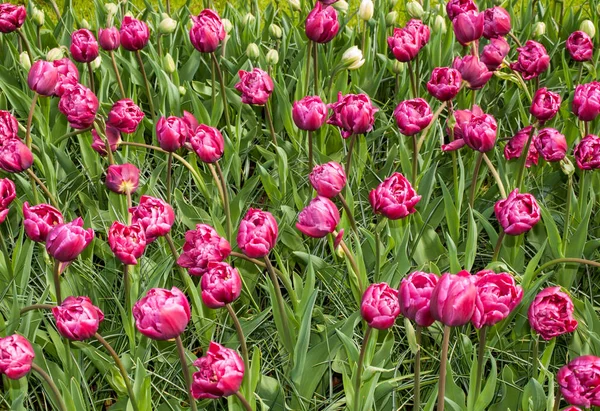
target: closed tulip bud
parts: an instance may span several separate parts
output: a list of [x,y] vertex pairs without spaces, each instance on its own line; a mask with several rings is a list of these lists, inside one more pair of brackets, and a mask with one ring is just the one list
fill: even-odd
[[17,380],[25,376],[30,372],[35,354],[30,342],[24,337],[18,334],[14,334],[0,339],[0,374],[4,374],[8,379]]
[[80,24],[82,28],[87,30],[91,30],[91,26],[90,24],[86,19],[82,19]]
[[511,20],[510,15],[503,7],[493,7],[484,11],[484,29],[483,36],[489,39],[507,35],[511,29]]
[[68,339],[74,341],[82,341],[90,338],[94,336],[98,330],[100,323],[104,318],[104,314],[98,307],[94,306],[89,298],[85,296],[79,297],[69,296],[58,306],[52,308],[52,313],[55,319],[57,328],[59,334]]
[[93,71],[98,70],[96,69],[100,68],[102,62],[102,58],[103,57],[99,56],[97,58],[93,60],[90,64]]
[[130,16],[126,15],[122,20],[120,30],[121,44],[125,50],[132,51],[137,51],[142,49],[148,44],[150,33],[147,24]]
[[363,58],[363,54],[361,50],[356,46],[352,46],[343,53],[341,61],[345,68],[349,70],[355,70],[363,66],[365,62]]
[[402,314],[409,319],[415,321],[418,326],[425,327],[431,326],[435,320],[431,317],[430,307],[431,295],[434,288],[439,281],[439,277],[435,274],[416,271],[404,278],[401,282],[398,294],[400,305],[400,310]]
[[271,24],[269,27],[269,33],[272,39],[277,40],[277,39],[281,39],[283,35],[283,31],[281,27],[280,26],[275,24]]
[[581,22],[580,27],[579,29],[587,34],[590,38],[594,38],[594,37],[596,33],[596,29],[593,22],[589,20],[585,20]]
[[169,340],[178,337],[185,329],[191,318],[190,306],[186,296],[175,286],[170,290],[159,288],[154,288],[148,291],[144,297],[135,303],[132,311],[136,326],[139,332],[149,338],[156,340]]
[[[565,399],[569,404],[581,406],[590,409],[600,406],[600,394],[598,391],[598,381],[600,378],[600,358],[592,355],[585,355],[576,358],[560,369],[557,374],[557,380],[560,387],[560,392]],[[581,410],[576,407],[571,407],[562,411],[568,411]]]
[[207,353],[202,357],[197,359],[193,364],[200,370],[193,374],[193,380],[191,386],[191,393],[194,398],[199,399],[216,399],[233,395],[238,391],[241,386],[244,376],[244,362],[238,353],[232,349],[226,348],[215,342],[211,342]]
[[257,60],[258,59],[260,55],[260,51],[258,45],[254,43],[249,43],[246,50],[246,53],[249,59],[253,60]]
[[49,61],[53,61],[62,59],[64,57],[64,53],[62,49],[63,48],[57,47],[49,50],[46,55],[46,59]]
[[23,203],[23,224],[25,233],[32,241],[39,242],[45,242],[50,231],[57,225],[64,223],[63,217],[59,210],[48,204],[43,204],[35,205],[30,207],[28,202]]
[[406,64],[401,62],[395,59],[392,65],[392,70],[394,73],[395,74],[399,74],[404,72],[406,68]]
[[242,19],[241,24],[242,22],[242,27],[248,27],[246,26],[254,25],[256,21],[256,17],[251,13],[247,13]]
[[165,17],[159,24],[158,29],[160,33],[164,35],[174,33],[177,27],[177,21],[169,17]]
[[445,34],[447,31],[446,19],[442,16],[438,14],[435,18],[433,28],[436,33]]
[[387,27],[391,27],[396,25],[398,18],[398,12],[393,10],[386,15],[386,19],[385,19]]
[[460,14],[452,20],[453,29],[457,40],[464,46],[468,45],[472,42],[477,40],[482,36],[484,29],[484,13],[479,13],[475,11],[469,11]]
[[181,96],[185,96],[187,92],[186,88],[182,86],[180,86],[179,85],[178,90]]
[[18,138],[11,138],[7,139],[0,139],[0,169],[12,173],[18,173],[27,170],[33,163],[33,155],[30,149]]
[[453,63],[453,68],[459,71],[463,80],[467,83],[469,89],[476,90],[481,89],[489,80],[493,76],[493,72],[489,70],[487,66],[476,56],[470,55],[462,57],[456,57]]
[[272,66],[276,65],[279,61],[279,55],[276,49],[271,49],[267,52],[266,57],[266,61],[268,65]]
[[19,55],[19,61],[22,67],[27,71],[29,71],[31,67],[31,59],[30,61],[29,54],[25,51]]
[[113,16],[117,14],[118,12],[118,5],[114,3],[105,3],[104,6],[108,15],[111,16]]
[[462,128],[463,137],[465,144],[474,150],[484,153],[493,149],[497,135],[497,123],[493,116],[486,114],[480,116],[474,115]]
[[532,34],[535,38],[539,38],[543,36],[545,34],[546,30],[546,24],[543,22],[536,22],[533,27]]
[[480,61],[491,71],[497,70],[502,64],[510,49],[508,42],[502,37],[498,37],[496,38],[492,38],[488,44],[484,47],[480,57]]
[[173,208],[163,200],[145,195],[140,198],[139,206],[130,208],[129,211],[132,215],[132,220],[133,224],[140,224],[145,231],[146,239],[146,243],[149,244],[154,241],[159,237],[165,235],[170,231],[175,219]]
[[20,6],[14,5],[10,3],[2,3],[0,6],[0,32],[5,33],[9,33],[13,32],[18,29],[22,26],[26,18],[27,13],[25,7],[21,5]]
[[478,11],[477,5],[471,0],[450,0],[446,5],[446,10],[449,20],[452,21],[460,14],[471,11]]
[[349,7],[349,3],[344,0],[339,0],[333,4],[332,7],[344,15],[346,15],[348,11]]
[[79,217],[69,223],[57,224],[49,233],[46,240],[46,249],[49,255],[61,262],[69,262],[75,260],[93,240],[94,236],[94,232],[92,228],[86,229],[83,228],[83,220]]
[[380,109],[374,107],[369,97],[365,93],[357,94],[351,94],[343,95],[339,92],[337,102],[329,104],[329,108],[334,112],[326,123],[339,127],[342,138],[348,138],[352,135],[364,134],[372,130],[375,120],[374,114]]
[[424,99],[420,98],[402,101],[396,108],[393,113],[401,133],[407,136],[411,136],[423,130],[430,124],[433,117],[433,114],[429,105]]
[[322,238],[334,232],[339,222],[340,217],[339,212],[336,206],[332,201],[325,197],[317,196],[299,213],[296,228],[304,234],[314,238]]
[[51,96],[54,92],[58,79],[58,72],[52,63],[44,60],[37,60],[32,66],[29,72],[27,80],[29,88],[40,95],[47,96]]
[[237,300],[241,294],[242,287],[242,283],[240,275],[237,269],[224,262],[210,262],[207,267],[206,271],[201,278],[201,287],[202,291],[201,296],[203,303],[208,307],[213,309],[220,308]]
[[305,33],[310,40],[319,43],[326,43],[332,40],[337,34],[339,30],[339,24],[336,10],[330,6],[323,6],[322,2],[317,2],[307,17],[305,24]]
[[9,207],[16,197],[16,188],[14,182],[7,178],[3,178],[5,179],[0,179],[0,223],[4,222],[9,212]]
[[578,325],[578,321],[574,317],[574,305],[569,295],[562,291],[559,286],[547,288],[538,293],[528,310],[528,317],[531,328],[544,339],[548,341],[561,335],[575,331]]
[[106,182],[105,182],[108,189],[118,194],[132,194],[137,190],[139,183],[139,178],[140,170],[132,164],[126,163],[121,165],[112,164],[107,168]]
[[45,14],[43,10],[36,8],[34,8],[32,14],[32,19],[37,26],[43,26],[45,21]]
[[108,233],[108,243],[112,251],[115,255],[123,264],[130,265],[135,265],[138,263],[138,259],[144,254],[146,244],[145,230],[138,224],[133,224],[128,226],[116,220],[111,226]]
[[538,121],[543,122],[550,120],[555,116],[560,108],[561,98],[559,94],[550,91],[545,87],[537,90],[533,98],[532,103],[530,108],[530,112]]
[[232,23],[229,19],[224,18],[220,20],[223,26],[225,33],[230,33],[233,28],[233,24]]
[[67,92],[73,90],[75,86],[79,84],[79,72],[76,66],[70,59],[66,58],[61,58],[52,62],[58,73],[58,78],[54,93],[55,95],[60,97]]
[[347,181],[347,178],[343,168],[340,164],[332,161],[333,162],[326,163],[322,165],[316,165],[309,175],[309,179],[312,186],[317,191],[318,195],[328,198],[334,198],[340,193],[345,186]]
[[366,21],[370,20],[373,16],[374,12],[374,8],[373,1],[371,0],[362,0],[359,7],[358,13],[358,17],[364,21]]
[[301,5],[300,0],[288,0],[288,3],[291,9],[295,11],[300,11],[301,9]]
[[451,100],[457,95],[460,90],[462,79],[460,72],[456,69],[444,67],[433,68],[430,79],[427,84],[427,90],[432,96],[441,101],[446,101]]
[[420,19],[424,16],[424,11],[422,5],[417,1],[412,0],[414,1],[409,1],[406,5],[406,9],[409,16],[413,18]]
[[134,133],[137,129],[142,120],[145,115],[141,109],[130,99],[125,98],[114,103],[108,115],[107,124],[112,126],[122,132],[127,133]]
[[565,156],[559,163],[561,170],[564,174],[568,176],[572,176],[575,172],[575,168],[573,164],[569,159],[569,158]]
[[416,192],[408,180],[402,174],[395,172],[381,183],[369,193],[369,201],[375,213],[380,214],[392,220],[404,218],[416,212],[415,208],[421,197]]
[[216,51],[221,41],[225,40],[226,32],[223,23],[218,14],[214,11],[209,9],[205,9],[197,16],[192,16],[192,20],[193,24],[189,31],[190,40],[195,48],[202,53],[210,53]]
[[447,273],[442,276],[432,291],[430,304],[432,317],[446,326],[454,327],[464,325],[470,321],[475,310],[475,305],[477,290],[469,272],[462,271],[455,275]]
[[171,57],[170,53],[166,53],[162,60],[164,70],[169,74],[173,74],[176,70],[176,66],[172,56]]
[[162,117],[157,121],[156,128],[156,134],[160,147],[164,150],[170,152],[174,152],[181,148],[188,138],[190,130],[184,119],[173,116],[167,117],[169,118]]
[[388,329],[394,325],[396,319],[400,313],[400,306],[397,291],[392,288],[386,283],[371,284],[365,291],[362,298],[360,310],[362,318],[366,321],[369,326],[373,328],[383,330]]
[[511,192],[507,198],[498,201],[494,206],[495,215],[506,234],[515,236],[530,231],[540,220],[541,216],[541,212],[536,200],[531,194],[525,193],[520,194],[518,188]]
[[[528,140],[533,128],[532,126],[528,126],[519,131],[509,140],[504,149],[504,155],[507,160],[517,159],[520,158],[522,152]],[[529,150],[525,164],[528,169],[532,164],[538,165],[539,154],[535,146],[535,141],[537,137],[534,134]]]
[[190,275],[201,276],[205,273],[209,263],[214,262],[221,262],[225,260],[231,252],[231,247],[228,241],[219,235],[215,229],[208,225],[204,224],[197,224],[196,229],[187,231],[185,235],[185,243],[183,247],[183,251],[177,261],[178,265],[187,269]]
[[238,246],[246,256],[253,258],[262,258],[268,255],[274,247],[277,240],[278,232],[278,226],[274,217],[268,212],[258,209],[250,208],[242,220],[240,224],[236,240]]

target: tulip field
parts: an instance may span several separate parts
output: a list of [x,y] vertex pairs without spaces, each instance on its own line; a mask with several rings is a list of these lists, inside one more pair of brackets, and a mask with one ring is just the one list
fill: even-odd
[[600,84],[597,80],[600,1],[592,0],[576,8],[559,1],[425,0],[129,1],[89,2],[31,0],[0,4],[0,410],[118,411],[277,410],[600,411]]

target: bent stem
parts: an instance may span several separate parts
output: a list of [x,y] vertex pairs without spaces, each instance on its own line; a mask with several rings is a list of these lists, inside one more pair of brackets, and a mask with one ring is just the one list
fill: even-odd
[[[30,177],[44,192],[49,199],[53,206],[57,208],[58,209],[60,208],[56,200],[49,190],[45,185],[35,174],[31,169],[27,169],[27,172]],[[34,190],[34,194],[37,204],[37,190]]]
[[362,407],[360,395],[361,381],[363,365],[367,347],[370,336],[372,332],[372,328],[368,325],[363,340],[359,357],[357,365],[356,377],[354,391],[354,410],[359,411],[363,408]]
[[415,411],[419,411],[420,405],[420,379],[421,347],[422,327],[418,325],[416,327],[416,338],[417,350],[415,354],[414,377],[414,403],[413,408]]
[[479,336],[478,358],[477,369],[477,373],[475,389],[475,398],[480,394],[481,385],[481,381],[483,377],[483,362],[485,352],[486,344],[487,331],[488,327],[484,326],[480,329]]
[[178,353],[180,360],[186,385],[186,389],[190,403],[192,411],[197,411],[197,408],[195,400],[191,393],[191,379],[185,353],[185,351],[180,335],[178,335],[175,340],[176,340],[176,344]]
[[222,193],[223,205],[226,217],[227,234],[228,240],[232,240],[232,225],[231,216],[227,186],[226,182],[225,177],[219,164],[219,162],[214,163],[220,180],[220,184],[222,189]]
[[283,324],[285,330],[284,335],[288,347],[293,347],[294,345],[291,337],[289,324],[287,314],[284,303],[283,298],[280,287],[275,274],[274,269],[267,255],[264,259],[269,275],[275,291],[278,306],[281,316]]
[[355,144],[356,136],[357,135],[353,134],[349,137],[350,141],[348,149],[345,172],[348,177],[350,175],[350,171],[352,159],[353,149]]
[[117,81],[121,95],[121,98],[125,98],[126,95],[125,92],[121,78],[119,72],[114,54],[114,51],[111,50],[109,53],[111,58],[112,65],[116,76]]
[[492,259],[492,262],[497,261],[501,248],[503,240],[505,236],[505,232],[503,230],[499,235],[497,240]]
[[132,386],[130,380],[129,376],[125,368],[118,355],[112,347],[99,333],[95,333],[95,337],[104,347],[109,353],[113,359],[118,368],[121,375],[125,383],[132,406],[134,411],[138,411],[139,409]]
[[33,116],[39,95],[37,92],[34,92],[34,95],[32,99],[27,119],[26,130],[26,136],[25,140],[27,147],[31,150],[32,145],[31,130]]
[[153,124],[156,124],[154,109],[153,97],[148,79],[144,66],[140,51],[139,50],[135,52],[141,72],[144,78],[145,86],[148,96],[148,101],[149,105]]
[[445,396],[446,376],[448,355],[449,337],[450,339],[451,328],[446,325],[444,327],[442,349],[440,367],[438,389],[438,396],[437,411],[444,411],[445,405]]
[[242,356],[246,370],[250,370],[250,366],[249,359],[248,350],[245,337],[239,319],[236,314],[231,304],[226,304],[225,306],[234,324],[237,334],[240,345],[241,346]]
[[[108,137],[102,132],[102,128],[98,123],[94,122],[93,126],[97,133],[103,141],[107,155],[110,166],[111,165],[115,164],[114,158],[111,147],[110,146],[110,142],[108,141]],[[106,130],[106,127],[104,127],[104,130]]]
[[357,235],[359,234],[356,222],[353,215],[352,211],[344,197],[341,192],[338,195],[338,197],[347,215],[351,225],[352,229]]
[[556,264],[569,263],[575,263],[589,265],[597,267],[600,267],[600,262],[593,261],[585,259],[577,258],[559,258],[550,261],[544,264],[539,268],[535,271],[533,276],[534,278],[545,269],[551,266]]
[[230,125],[231,127],[228,109],[228,105],[227,98],[225,90],[225,84],[223,74],[220,68],[220,66],[217,60],[215,53],[211,53],[211,57],[214,63],[219,80],[221,89],[221,94],[223,102],[223,108],[225,115],[226,122],[228,133],[230,132]]
[[166,188],[167,192],[166,195],[166,199],[167,203],[171,204],[172,178],[172,166],[173,156],[170,152],[167,156],[167,171]]
[[251,408],[250,404],[246,398],[242,395],[240,391],[236,391],[234,394],[240,401],[244,407],[246,411],[252,411],[252,406]]
[[30,311],[32,311],[40,309],[51,309],[55,307],[55,305],[47,304],[32,304],[34,305],[27,306],[22,308],[19,313],[20,316]]
[[483,157],[483,158],[486,164],[492,175],[495,180],[501,195],[504,198],[508,197],[507,196],[502,180],[498,172],[491,161],[484,152]]
[[519,165],[519,169],[516,183],[515,187],[520,189],[523,181],[524,174],[526,166],[526,162],[531,144],[537,127],[537,123],[533,124],[526,144],[523,149],[519,158],[520,162]]
[[56,297],[57,303],[59,306],[62,302],[61,294],[60,279],[60,265],[61,263],[57,260],[55,258],[53,268],[53,278]]
[[484,154],[485,153],[479,152],[477,157],[471,185],[469,200],[469,204],[471,208],[473,208],[474,202],[477,183],[479,173]]
[[277,148],[277,140],[275,131],[272,119],[271,112],[268,100],[265,104],[265,114],[267,118],[270,132],[272,139],[273,143]]
[[63,398],[58,388],[49,375],[35,363],[31,363],[31,368],[39,375],[43,378],[50,387],[57,401],[58,407],[61,411],[67,411],[67,409]]

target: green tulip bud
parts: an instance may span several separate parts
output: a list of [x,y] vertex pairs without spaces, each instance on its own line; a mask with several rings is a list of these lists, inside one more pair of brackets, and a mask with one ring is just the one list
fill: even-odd
[[86,19],[82,19],[80,24],[81,28],[85,28],[86,29],[91,30],[91,26],[87,20]]
[[348,3],[344,0],[338,0],[337,2],[332,5],[336,10],[344,15],[346,15],[348,11],[349,7]]
[[223,19],[221,20],[225,31],[227,34],[230,33],[233,28],[233,26],[232,22],[228,19]]
[[22,67],[27,71],[29,71],[31,67],[32,64],[30,59],[28,53],[24,51],[24,52],[21,53],[19,57],[19,61]]
[[90,63],[91,66],[94,71],[98,69],[101,65],[102,61],[102,57],[100,55]]
[[249,25],[254,25],[256,20],[256,18],[252,13],[248,13],[243,17],[242,22],[242,26],[245,27]]
[[434,21],[434,32],[442,34],[446,33],[447,29],[446,20],[443,16],[439,15],[437,15]]
[[360,4],[358,14],[359,18],[363,20],[363,21],[367,21],[371,19],[373,17],[374,11],[374,6],[372,0],[362,0]]
[[301,7],[300,0],[288,0],[288,3],[290,7],[293,11],[300,11],[301,9]]
[[260,51],[258,46],[254,43],[251,43],[247,45],[246,53],[249,59],[254,60],[258,59],[260,55]]
[[45,16],[44,11],[36,8],[34,8],[32,14],[32,19],[36,25],[40,26],[44,26]]
[[174,61],[172,57],[169,53],[166,53],[162,60],[164,71],[170,74],[171,74],[176,71],[176,66]]
[[595,34],[596,34],[596,30],[593,22],[589,20],[585,20],[581,22],[580,26],[580,30],[584,32],[590,36],[590,38],[594,38]]
[[266,55],[266,60],[268,65],[273,66],[277,64],[279,60],[279,56],[278,51],[274,49],[270,49]]
[[187,91],[185,87],[181,86],[179,86],[178,89],[181,96],[185,96]]
[[58,48],[53,48],[48,51],[46,56],[46,60],[49,61],[53,61],[61,59],[64,57],[64,53],[62,49],[57,47]]
[[569,176],[573,175],[575,171],[575,167],[569,159],[569,158],[565,156],[560,162],[560,165],[561,169],[565,175]]
[[104,6],[106,10],[108,15],[112,17],[112,16],[116,15],[118,11],[118,7],[117,4],[111,3],[106,3]]
[[405,71],[406,66],[405,63],[403,63],[399,61],[394,59],[392,67],[392,71],[396,74],[399,74]]
[[534,37],[538,38],[544,35],[546,31],[546,24],[542,22],[538,22],[534,25],[532,33]]
[[409,16],[413,18],[420,19],[424,16],[424,11],[422,6],[419,2],[412,0],[414,1],[409,1],[406,5],[407,13],[408,11]]
[[169,34],[173,33],[176,29],[177,25],[177,21],[169,17],[165,17],[160,23],[158,27],[159,32],[162,34]]
[[275,24],[271,24],[269,27],[269,33],[271,37],[272,38],[276,40],[282,38],[283,34],[283,31],[281,27]]
[[386,25],[389,27],[395,26],[398,19],[398,12],[396,11],[390,11],[386,16]]
[[355,70],[361,67],[365,62],[362,51],[356,46],[352,46],[343,53],[342,58],[342,63],[346,69],[351,70]]

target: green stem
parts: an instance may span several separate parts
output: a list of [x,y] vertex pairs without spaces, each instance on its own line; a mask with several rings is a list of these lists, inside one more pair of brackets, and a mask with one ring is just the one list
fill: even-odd
[[556,395],[553,408],[553,411],[559,411],[560,407],[561,393],[560,389],[558,389]]
[[92,125],[90,127],[83,129],[79,130],[75,130],[71,132],[67,133],[56,139],[53,143],[53,144],[57,145],[65,140],[69,138],[89,131],[93,129]]
[[418,150],[416,151],[420,151],[421,146],[422,147],[425,140],[428,135],[429,132],[439,116],[447,104],[447,102],[443,102],[440,106],[434,113],[431,121],[429,125],[422,131],[418,141]]
[[166,13],[170,15],[170,0],[166,0]]
[[34,95],[31,101],[31,103],[27,119],[26,128],[26,134],[25,141],[28,148],[31,149],[32,145],[31,131],[33,116],[36,106],[37,101],[39,96],[37,92],[34,92]]
[[151,114],[153,124],[156,124],[155,114],[154,109],[153,96],[148,79],[144,66],[140,51],[139,50],[135,52],[141,72],[143,76],[148,97],[148,102]]
[[316,42],[313,48],[313,50],[314,55],[313,56],[314,81],[314,95],[319,95],[319,71],[318,50],[318,45]]
[[242,395],[240,391],[236,391],[234,394],[240,401],[244,407],[246,411],[252,411],[252,408],[250,404],[246,398]]
[[412,177],[412,183],[416,190],[417,183],[418,163],[419,150],[418,143],[418,142],[416,134],[412,135],[413,146]]
[[95,93],[95,85],[93,71],[90,61],[85,65],[87,65],[89,80],[89,87],[92,92]]
[[503,184],[502,180],[498,172],[491,161],[484,152],[483,157],[483,158],[487,166],[495,180],[499,190],[502,197],[505,198],[507,197],[506,191]]
[[105,150],[107,153],[108,160],[110,165],[114,165],[115,163],[114,157],[109,143],[108,138],[103,130],[103,129],[106,130],[106,127],[103,127],[94,121],[93,126],[96,131],[98,135],[102,140],[105,146]]
[[417,350],[415,354],[414,375],[414,400],[413,411],[419,411],[420,407],[420,377],[421,355],[421,347],[422,327],[418,325],[416,327],[416,338]]
[[232,231],[233,233],[232,225],[230,208],[229,199],[226,180],[223,172],[218,161],[215,164],[217,172],[218,173],[223,194],[223,205],[226,217],[227,234],[228,240],[232,241]]
[[119,89],[121,94],[121,98],[125,98],[126,94],[123,85],[119,72],[118,68],[114,54],[114,51],[111,50],[109,53],[111,58],[113,69],[115,73]]
[[216,98],[216,88],[215,83],[216,83],[215,79],[216,75],[215,70],[216,72],[216,64],[214,59],[212,59],[211,62],[211,106],[213,107],[215,106]]
[[[45,185],[35,174],[31,169],[27,169],[27,172],[30,177],[44,192],[49,199],[53,206],[57,208],[57,209],[61,209],[60,208],[56,200],[49,190]],[[37,190],[34,190],[35,195],[36,199],[36,204],[37,202]]]
[[[354,272],[359,287],[359,291],[361,294],[365,291],[360,275],[360,271],[357,264],[356,260],[344,241],[345,240],[341,240],[340,245],[342,248],[346,257],[349,261]],[[334,236],[338,234],[335,231]]]
[[559,258],[550,261],[544,264],[539,268],[535,272],[533,276],[534,278],[545,269],[551,266],[556,264],[567,263],[573,263],[589,265],[597,267],[600,267],[600,262],[592,261],[586,259],[576,258]]
[[241,347],[242,355],[247,376],[250,376],[250,365],[247,345],[246,341],[241,324],[231,304],[226,304],[225,306],[234,324],[237,334],[239,342]]
[[129,266],[128,264],[124,264],[123,271],[123,279],[125,298],[125,306],[127,311],[126,311],[128,318],[131,311],[130,297],[131,289],[130,279],[129,272]]
[[357,135],[353,134],[349,137],[350,141],[348,148],[348,152],[347,155],[345,172],[347,176],[350,176],[351,167],[353,150],[355,144],[356,136]]
[[294,346],[293,341],[291,335],[291,329],[288,321],[287,312],[285,308],[284,302],[280,287],[273,267],[267,255],[264,259],[276,296],[278,306],[281,316],[283,324],[283,328],[285,329],[284,335],[283,337],[286,341],[287,346],[292,347]]
[[[566,202],[564,226],[563,233],[563,255],[566,251],[567,242],[567,238],[569,233],[570,223],[571,202],[572,190],[572,176],[570,175],[568,176],[567,195]],[[581,199],[585,202],[587,200]]]
[[16,30],[17,33],[20,37],[28,55],[32,66],[35,62],[31,48],[26,36],[25,36],[21,28],[20,28]]
[[61,411],[68,411],[63,398],[58,388],[49,375],[35,363],[31,363],[31,368],[39,375],[43,378],[50,387],[57,401],[58,407]]
[[351,225],[353,231],[358,235],[359,233],[356,222],[353,215],[352,211],[344,196],[343,196],[341,192],[338,195],[338,197],[347,215]]
[[197,411],[196,401],[195,400],[191,393],[191,379],[187,362],[186,358],[185,349],[182,342],[181,337],[178,335],[175,339],[178,353],[180,360],[187,391],[190,404],[192,411]]
[[483,375],[484,356],[485,352],[486,345],[487,329],[489,327],[483,326],[480,330],[479,335],[478,358],[475,391],[474,393],[476,397],[479,396],[480,392]]
[[361,411],[362,409],[361,398],[360,393],[362,372],[364,360],[368,343],[370,337],[373,329],[369,326],[367,326],[363,340],[359,357],[357,365],[355,385],[354,390],[354,409],[357,411]]
[[538,372],[538,365],[539,345],[539,341],[536,334],[536,336],[533,342],[533,346],[532,367],[532,378],[537,378]]
[[413,98],[417,98],[417,90],[415,74],[413,68],[412,61],[408,61],[407,63],[409,78],[410,81]]
[[307,46],[306,61],[305,82],[305,91],[304,95],[308,95],[309,91],[310,74],[311,70],[310,71],[311,66],[310,63],[313,44],[313,42],[309,40]]
[[445,407],[445,398],[446,376],[448,356],[448,351],[449,341],[451,330],[449,326],[445,325],[444,327],[442,349],[440,367],[438,387],[438,396],[437,411],[444,411]]
[[51,0],[49,1],[53,10],[57,17],[58,22],[59,21],[62,20],[62,17],[59,9],[55,1],[56,0]]
[[309,174],[312,171],[313,167],[313,136],[312,131],[308,131],[308,170]]
[[531,144],[538,124],[533,124],[526,144],[521,152],[519,159],[520,161],[519,165],[519,169],[516,183],[515,187],[521,189],[522,184],[526,166],[526,162]]
[[493,257],[492,258],[492,262],[497,261],[501,248],[503,240],[505,236],[505,232],[503,230],[498,236],[498,237],[494,251]]
[[484,153],[480,152],[478,152],[474,171],[472,180],[471,185],[469,200],[469,205],[472,209],[474,204],[474,203],[477,184],[478,177]]
[[32,304],[34,305],[27,306],[22,308],[19,315],[21,316],[26,313],[30,311],[32,311],[40,309],[51,309],[55,307],[55,305],[47,304]]
[[7,269],[11,280],[14,279],[14,272],[10,255],[7,244],[8,244],[3,233],[3,231],[1,227],[0,228],[0,246],[2,249],[2,251]]
[[36,28],[37,45],[40,50],[42,49],[41,34],[41,26],[38,25]]
[[519,47],[522,47],[522,43],[521,45],[520,41],[513,33],[509,32],[508,35],[516,42]]
[[134,411],[138,411],[139,409],[134,393],[129,376],[123,364],[118,355],[112,347],[99,333],[95,333],[95,337],[104,347],[109,353],[113,359],[118,368],[121,375],[125,383],[132,406]]
[[53,278],[54,284],[57,303],[59,306],[62,302],[61,294],[60,277],[60,265],[61,263],[57,260],[55,258],[53,268]]
[[265,104],[265,112],[267,119],[271,136],[272,138],[273,143],[277,148],[277,140],[275,131],[273,123],[269,105],[269,104],[268,100]]
[[224,78],[215,54],[211,52],[211,56],[215,65],[217,75],[218,75],[221,88],[221,92],[223,103],[223,108],[225,115],[226,122],[227,128],[227,132],[230,133],[230,126],[231,126],[228,109],[228,105]]
[[167,192],[166,195],[166,200],[168,204],[171,204],[172,188],[172,168],[173,154],[168,152],[167,157],[167,171],[166,188]]

